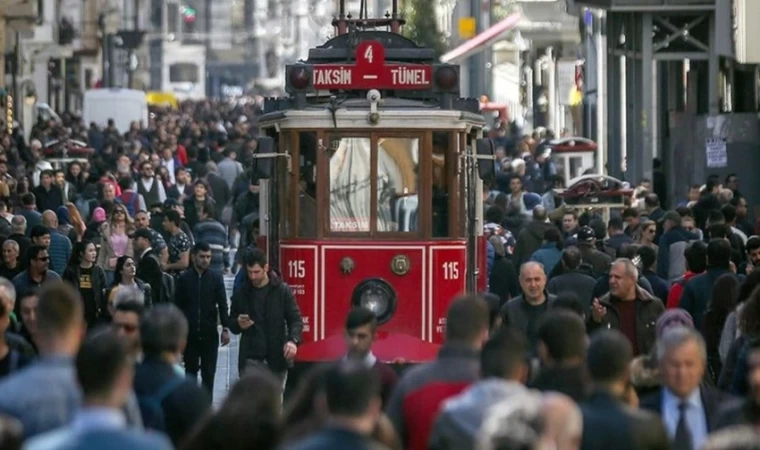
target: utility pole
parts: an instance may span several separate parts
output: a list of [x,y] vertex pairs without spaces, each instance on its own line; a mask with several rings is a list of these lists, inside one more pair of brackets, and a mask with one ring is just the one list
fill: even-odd
[[[469,84],[470,98],[479,98],[483,92],[481,84],[482,76],[482,72],[484,64],[484,52],[479,52],[469,57]],[[476,24],[476,36],[484,31],[484,27],[481,10],[481,2],[484,0],[470,0],[470,13]]]
[[0,88],[5,88],[5,58],[6,44],[5,40],[6,32],[6,27],[7,23],[5,6],[2,4],[5,2],[0,2]]
[[[133,65],[133,62],[135,50],[130,48],[128,51],[128,65],[127,69],[128,77],[127,87],[130,89],[133,89],[134,73],[136,69]],[[140,0],[134,0],[133,5],[134,12],[133,21],[133,29],[136,33],[139,29],[139,22]]]

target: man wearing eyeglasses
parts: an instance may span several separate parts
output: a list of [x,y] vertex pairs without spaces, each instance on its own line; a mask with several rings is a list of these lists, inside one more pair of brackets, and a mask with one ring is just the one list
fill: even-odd
[[12,281],[17,292],[23,292],[43,285],[49,282],[60,281],[61,279],[57,273],[49,270],[50,260],[48,250],[45,246],[37,244],[33,244],[27,252],[29,264],[27,269],[16,276]]

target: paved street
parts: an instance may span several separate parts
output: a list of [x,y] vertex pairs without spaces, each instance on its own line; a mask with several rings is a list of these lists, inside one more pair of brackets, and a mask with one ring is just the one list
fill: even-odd
[[[225,347],[220,347],[218,356],[217,367],[213,397],[213,402],[216,409],[220,406],[230,388],[238,378],[237,362],[238,358],[238,336],[232,335],[230,345]],[[228,298],[231,298],[234,276],[226,276],[225,281]]]

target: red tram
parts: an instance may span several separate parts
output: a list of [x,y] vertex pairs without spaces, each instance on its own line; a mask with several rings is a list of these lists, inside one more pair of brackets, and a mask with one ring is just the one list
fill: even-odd
[[414,363],[432,360],[444,338],[446,309],[455,296],[485,288],[485,243],[482,238],[482,179],[494,171],[493,143],[481,137],[485,121],[479,113],[479,100],[459,98],[460,66],[437,63],[432,49],[421,48],[397,32],[403,23],[395,11],[389,19],[335,20],[337,36],[309,52],[308,60],[286,67],[286,97],[267,99],[260,121],[260,139],[253,170],[260,181],[262,229],[266,239],[271,268],[278,268],[295,293],[304,321],[303,341],[297,355],[297,362],[333,361],[344,355],[343,324],[349,308],[358,305],[374,310],[381,325],[374,352],[381,361]]

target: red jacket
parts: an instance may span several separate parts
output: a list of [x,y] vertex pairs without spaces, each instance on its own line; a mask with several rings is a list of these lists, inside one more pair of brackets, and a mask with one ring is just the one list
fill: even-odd
[[684,275],[684,276],[673,283],[669,292],[667,300],[666,309],[674,309],[679,307],[680,300],[684,289],[685,283],[694,277],[702,273],[695,273],[688,270]]
[[416,367],[405,374],[397,385],[386,409],[387,414],[407,450],[427,450],[429,438],[438,413],[444,401],[449,398],[458,395],[478,378],[480,366],[478,352],[461,344],[447,343],[440,349],[437,360],[428,364]]

